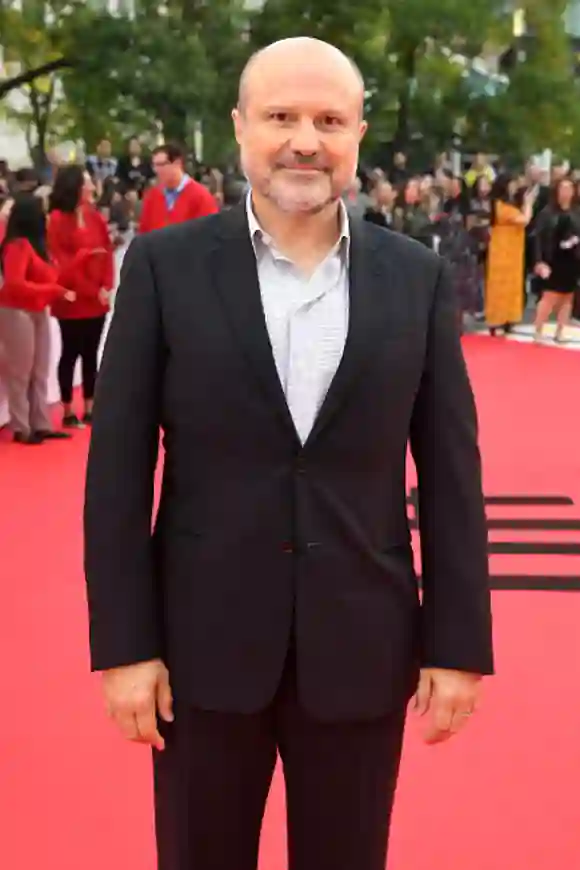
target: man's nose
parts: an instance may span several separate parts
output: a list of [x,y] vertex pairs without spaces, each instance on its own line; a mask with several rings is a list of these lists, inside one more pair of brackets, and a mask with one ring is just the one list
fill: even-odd
[[303,120],[296,127],[293,132],[291,143],[292,151],[306,155],[312,155],[318,152],[320,146],[320,142],[318,132],[314,124],[311,120]]

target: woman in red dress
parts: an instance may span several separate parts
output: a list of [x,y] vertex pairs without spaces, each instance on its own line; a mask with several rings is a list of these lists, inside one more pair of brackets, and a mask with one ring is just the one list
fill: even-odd
[[[76,302],[66,305],[57,301],[52,307],[52,312],[59,322],[62,339],[62,351],[58,369],[58,377],[64,412],[63,424],[68,427],[80,427],[91,420],[99,347],[114,281],[113,249],[107,224],[93,204],[95,188],[90,176],[80,165],[66,165],[58,170],[50,199],[48,229],[48,248],[52,258],[59,268],[61,283],[76,294]],[[84,415],[81,423],[73,409],[73,381],[75,365],[79,357],[82,361],[82,383],[84,403]]]
[[48,409],[47,392],[50,358],[50,330],[47,306],[57,302],[64,307],[74,305],[75,293],[61,285],[57,269],[49,263],[46,250],[46,221],[42,200],[30,193],[17,195],[12,204],[0,250],[0,342],[3,347],[3,375],[6,382],[11,427],[15,441],[25,444],[39,444],[48,439],[71,437],[53,430]]

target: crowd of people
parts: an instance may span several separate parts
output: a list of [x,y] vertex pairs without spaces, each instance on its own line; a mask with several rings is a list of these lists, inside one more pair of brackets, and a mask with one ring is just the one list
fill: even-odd
[[554,340],[559,343],[566,342],[566,329],[572,316],[580,317],[580,211],[577,206],[580,196],[580,175],[564,165],[554,166],[549,174],[531,160],[523,173],[518,174],[494,168],[485,155],[478,153],[467,171],[461,176],[450,171],[446,155],[442,155],[428,172],[417,175],[407,171],[405,155],[398,154],[391,173],[376,169],[365,175],[349,193],[347,199],[351,210],[365,219],[406,234],[434,249],[447,259],[454,275],[459,313],[484,322],[493,336],[509,333],[523,320],[528,301],[536,304],[535,340],[544,341],[544,327],[553,312],[558,320]]
[[[133,145],[125,163],[113,159],[101,143],[100,154],[89,158],[84,165],[74,163],[54,167],[53,175],[47,182],[31,169],[18,170],[5,188],[6,193],[0,216],[0,265],[3,282],[0,291],[0,344],[2,348],[2,375],[7,389],[11,431],[16,442],[35,446],[51,439],[71,438],[69,430],[90,425],[98,361],[98,352],[115,285],[114,248],[125,244],[130,231],[148,232],[176,222],[197,218],[218,211],[218,204],[211,192],[185,172],[182,152],[172,144],[155,149],[149,160],[142,159]],[[61,352],[58,367],[58,380],[63,411],[62,430],[52,428],[47,396],[51,348],[50,313],[58,321],[61,337]],[[83,412],[79,417],[73,407],[73,378],[78,359],[82,365]]]
[[[7,387],[11,427],[15,442],[40,445],[47,439],[71,437],[68,430],[90,425],[99,347],[112,299],[115,281],[114,252],[133,235],[207,215],[241,202],[249,187],[240,173],[193,166],[183,150],[167,143],[146,154],[139,139],[132,138],[122,156],[114,157],[110,141],[105,138],[85,161],[69,164],[50,158],[45,173],[27,167],[12,174],[4,161],[0,161],[0,341],[3,377]],[[480,321],[495,336],[508,333],[522,320],[529,300],[536,300],[535,339],[543,342],[545,322],[555,313],[557,325],[553,341],[566,342],[566,329],[573,316],[580,317],[580,177],[566,166],[555,166],[549,175],[531,161],[520,176],[496,169],[484,154],[477,154],[462,176],[453,172],[447,155],[440,155],[426,173],[411,172],[404,153],[397,153],[389,169],[363,169],[344,199],[349,214],[407,235],[434,249],[447,260],[454,279],[459,324]],[[58,379],[63,410],[62,429],[53,430],[47,404],[50,346],[49,313],[58,320],[62,342]],[[78,416],[73,407],[73,376],[78,359],[82,361],[83,412]]]

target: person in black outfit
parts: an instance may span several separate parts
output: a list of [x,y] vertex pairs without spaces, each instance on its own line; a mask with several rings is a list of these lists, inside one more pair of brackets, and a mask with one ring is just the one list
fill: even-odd
[[532,216],[530,222],[526,227],[524,293],[524,305],[527,305],[527,293],[528,283],[532,296],[539,300],[542,293],[543,281],[534,271],[536,260],[536,227],[538,218],[542,211],[551,203],[551,190],[549,184],[543,183],[544,173],[540,167],[531,160],[526,168],[524,191],[530,191],[536,193],[533,201]]
[[410,178],[396,197],[391,225],[394,230],[410,237],[432,249],[433,245],[433,238],[435,226],[431,200],[423,198],[420,183],[417,178]]
[[130,192],[136,194],[140,199],[148,184],[154,177],[151,161],[142,155],[142,145],[137,137],[133,137],[129,141],[126,152],[118,161],[116,176],[121,186],[121,191],[125,194]]
[[[493,670],[487,540],[475,406],[457,328],[453,290],[444,260],[402,235],[349,216],[341,200],[352,179],[363,134],[364,85],[349,59],[327,43],[300,37],[275,43],[252,57],[242,76],[234,124],[252,197],[233,209],[137,237],[128,251],[97,388],[85,507],[85,552],[93,668],[102,672],[107,709],[127,739],[153,745],[158,870],[256,870],[262,816],[278,754],[282,760],[286,785],[289,861],[292,870],[383,870],[408,701],[415,692],[419,711],[427,713],[428,742],[441,742],[462,728],[474,711],[483,675]],[[418,470],[422,561],[422,601],[413,565],[405,484],[408,441]],[[160,506],[153,533],[151,523],[160,428],[165,450]],[[288,293],[301,281],[305,291],[318,264],[320,284],[297,311]],[[307,339],[293,355],[285,335]]]
[[393,209],[396,196],[394,189],[390,182],[384,179],[376,181],[370,192],[371,200],[371,205],[364,211],[364,220],[389,229],[393,223]]
[[410,172],[407,165],[407,155],[401,151],[396,151],[393,157],[393,164],[388,174],[389,180],[395,187],[401,186],[407,182],[411,176]]
[[491,224],[491,194],[492,186],[488,179],[485,175],[480,175],[477,179],[470,192],[466,219],[468,230],[474,242],[477,260],[478,279],[476,310],[476,315],[478,319],[484,318],[484,306],[485,276]]
[[556,342],[564,341],[564,330],[570,321],[574,299],[574,294],[580,281],[580,212],[575,205],[575,185],[571,179],[565,178],[558,181],[554,188],[552,203],[540,213],[537,220],[535,233],[536,250],[535,255],[536,264],[535,271],[541,280],[542,295],[537,307],[535,323],[535,339],[541,342],[544,325],[554,311],[557,316],[557,326],[554,338]]

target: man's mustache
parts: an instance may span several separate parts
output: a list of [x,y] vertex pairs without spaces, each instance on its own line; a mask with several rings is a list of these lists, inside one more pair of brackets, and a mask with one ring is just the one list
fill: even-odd
[[328,171],[328,167],[325,161],[318,155],[297,155],[293,157],[277,161],[276,166],[277,169],[301,169],[305,167],[326,172]]

